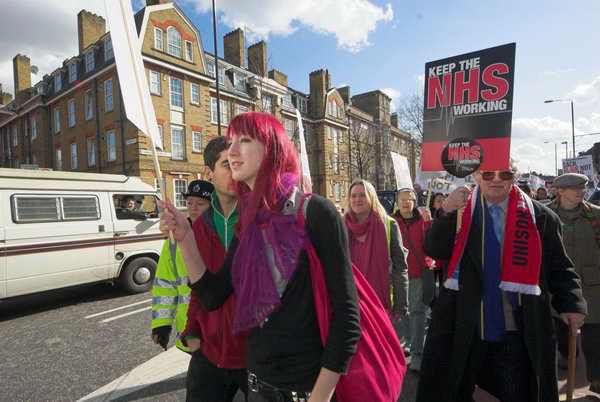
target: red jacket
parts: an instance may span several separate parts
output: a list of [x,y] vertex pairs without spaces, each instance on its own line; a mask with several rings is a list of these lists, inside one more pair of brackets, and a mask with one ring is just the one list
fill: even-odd
[[[191,334],[197,335],[201,340],[201,351],[212,363],[221,368],[238,369],[245,367],[245,352],[247,340],[247,333],[233,334],[233,323],[235,307],[235,295],[230,296],[222,307],[212,312],[208,312],[202,308],[194,291],[192,291],[188,310],[186,327],[180,338],[185,345],[185,336]],[[225,251],[216,232],[208,226],[204,219],[212,219],[212,215],[207,213],[196,220],[193,229],[198,249],[209,271],[213,273],[219,270],[225,259]]]
[[[411,218],[408,223],[404,220],[398,211],[391,216],[398,222],[401,232],[404,247],[409,250],[407,261],[408,267],[408,278],[421,278],[423,275],[423,269],[432,265],[434,261],[426,255],[423,248],[425,233],[432,221],[426,222],[422,219],[420,211],[415,208],[414,213],[414,218]],[[413,250],[413,246],[418,249]]]

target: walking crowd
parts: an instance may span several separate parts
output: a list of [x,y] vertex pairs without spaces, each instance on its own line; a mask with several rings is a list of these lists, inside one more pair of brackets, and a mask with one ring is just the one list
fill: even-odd
[[[300,175],[297,153],[283,126],[271,115],[249,111],[233,118],[225,136],[213,139],[204,150],[207,181],[191,181],[186,195],[187,217],[167,200],[161,202],[160,228],[167,236],[153,287],[152,340],[166,348],[174,324],[177,348],[192,354],[186,382],[187,401],[232,401],[239,389],[248,401],[395,401],[399,398],[406,365],[405,356],[410,358],[409,369],[419,374],[416,401],[472,401],[476,386],[504,401],[558,401],[557,368],[566,364],[568,337],[580,331],[591,392],[600,393],[600,209],[582,200],[588,177],[570,173],[555,179],[556,198],[545,206],[518,188],[519,171],[512,159],[508,171],[476,171],[474,189],[460,188],[447,195],[431,194],[429,206],[418,208],[425,198],[422,193],[406,187],[397,192],[395,213],[388,215],[371,183],[360,179],[351,184],[344,215],[331,202],[317,195],[303,193],[297,181]],[[548,197],[538,190],[537,197]]]

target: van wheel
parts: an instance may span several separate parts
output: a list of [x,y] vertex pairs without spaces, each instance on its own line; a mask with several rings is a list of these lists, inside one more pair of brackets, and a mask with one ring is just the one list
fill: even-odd
[[157,264],[153,259],[146,257],[141,257],[135,259],[128,263],[128,264],[120,275],[120,284],[125,290],[131,293],[140,293],[148,291],[152,288],[154,276],[156,272]]

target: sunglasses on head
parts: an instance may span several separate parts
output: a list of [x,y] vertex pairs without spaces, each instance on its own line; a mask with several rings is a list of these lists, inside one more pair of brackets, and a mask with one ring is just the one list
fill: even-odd
[[512,180],[514,176],[514,172],[510,171],[502,171],[498,172],[494,171],[485,171],[480,173],[483,180],[488,181],[493,180],[496,176],[497,173],[501,180]]

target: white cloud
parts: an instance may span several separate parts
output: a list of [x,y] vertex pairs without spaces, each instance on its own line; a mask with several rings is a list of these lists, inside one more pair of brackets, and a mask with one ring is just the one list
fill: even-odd
[[[290,35],[298,29],[301,24],[320,34],[335,36],[339,46],[352,52],[356,52],[369,45],[368,35],[375,30],[378,23],[382,21],[393,21],[393,12],[391,3],[386,4],[385,9],[377,6],[368,0],[263,0],[259,8],[254,1],[222,0],[218,7],[221,21],[232,28],[245,27],[250,28],[257,38],[267,38],[270,34],[285,36]],[[211,11],[211,0],[184,0],[188,3],[193,4],[198,12],[203,13]]]
[[543,78],[556,78],[563,75],[574,72],[576,70],[572,69],[560,69],[556,70],[549,70],[542,72],[539,76]]
[[31,64],[39,68],[38,76],[32,76],[32,85],[41,80],[44,75],[53,71],[61,65],[63,60],[70,58],[78,53],[77,32],[77,13],[83,9],[105,17],[104,1],[94,0],[65,0],[57,1],[35,0],[2,0],[2,20],[4,36],[9,33],[10,40],[4,40],[0,49],[0,81],[3,85],[3,90],[10,93],[14,92],[12,60],[16,54],[23,54],[31,58]]
[[380,90],[391,98],[390,109],[390,110],[395,111],[397,106],[396,101],[401,95],[401,93],[399,90],[392,88],[384,88]]
[[578,103],[585,104],[589,104],[594,103],[600,101],[600,75],[588,83],[582,84],[577,85],[575,89],[567,94],[567,97],[574,99]]

